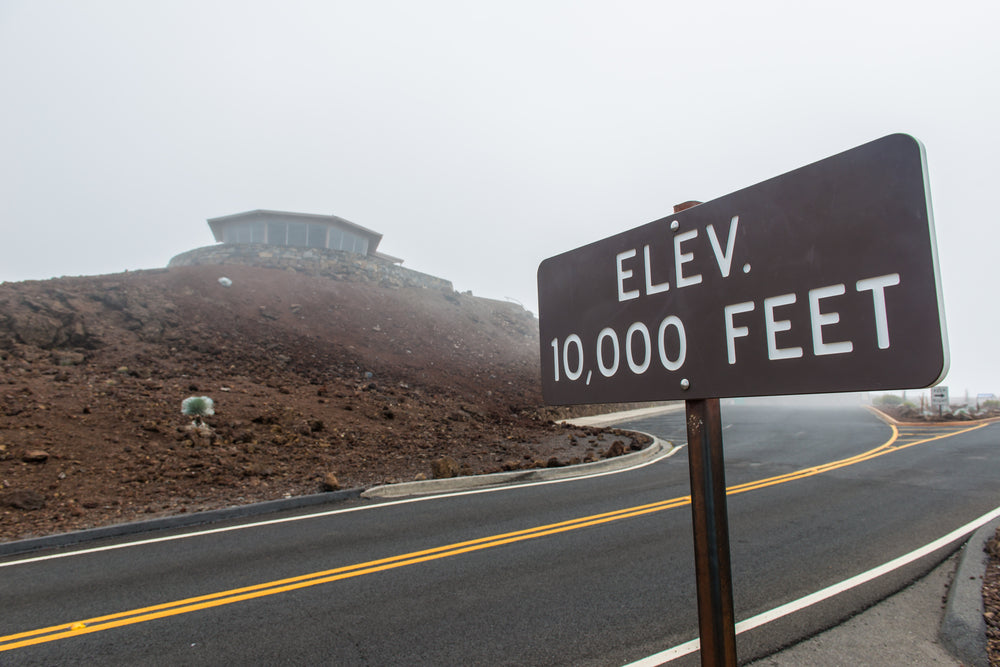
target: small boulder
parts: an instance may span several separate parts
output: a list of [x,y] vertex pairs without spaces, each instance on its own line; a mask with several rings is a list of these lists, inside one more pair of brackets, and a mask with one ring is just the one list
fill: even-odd
[[623,455],[625,451],[624,443],[619,440],[615,440],[611,445],[605,453],[603,458],[611,458]]
[[330,472],[324,474],[321,480],[321,487],[323,491],[335,491],[341,489],[338,479],[334,473]]
[[33,450],[28,450],[22,457],[22,461],[29,463],[43,463],[49,459],[49,453],[40,449],[35,449]]
[[195,446],[210,446],[216,441],[216,433],[212,428],[204,424],[197,424],[193,423],[183,427],[183,431]]
[[452,478],[458,476],[459,472],[459,464],[452,458],[447,456],[432,461],[432,478],[437,479]]
[[85,356],[80,353],[69,351],[59,351],[55,357],[56,363],[60,366],[74,366],[82,364],[85,360]]
[[33,511],[41,509],[45,507],[46,501],[45,496],[37,492],[30,490],[16,490],[4,494],[3,499],[3,503],[14,508],[29,511]]

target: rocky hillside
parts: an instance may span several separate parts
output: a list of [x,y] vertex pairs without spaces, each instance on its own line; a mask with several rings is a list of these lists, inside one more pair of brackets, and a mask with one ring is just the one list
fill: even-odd
[[[239,266],[202,267],[0,284],[0,540],[327,490],[441,475],[470,474],[583,461],[637,446],[620,433],[559,427],[539,415],[537,320],[518,306],[446,291],[339,281],[287,271]],[[216,410],[200,428],[181,412],[181,402],[189,396],[209,396]]]

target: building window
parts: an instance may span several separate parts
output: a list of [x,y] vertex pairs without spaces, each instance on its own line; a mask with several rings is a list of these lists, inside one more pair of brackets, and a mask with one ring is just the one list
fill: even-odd
[[253,222],[249,224],[251,233],[250,240],[251,243],[266,243],[266,228],[264,222]]
[[308,227],[308,241],[307,246],[315,248],[326,248],[326,239],[327,225],[311,224]]
[[288,230],[287,245],[292,246],[307,246],[307,225],[304,223],[288,223]]
[[342,240],[341,249],[348,252],[356,252],[357,241],[359,240],[357,236],[352,233],[344,231]]
[[314,223],[254,220],[232,223],[222,228],[222,242],[238,244],[258,243],[282,246],[325,248],[365,255],[368,253],[369,239],[355,233],[329,225]]
[[286,239],[287,227],[285,222],[269,222],[267,225],[267,243],[274,245],[286,245]]

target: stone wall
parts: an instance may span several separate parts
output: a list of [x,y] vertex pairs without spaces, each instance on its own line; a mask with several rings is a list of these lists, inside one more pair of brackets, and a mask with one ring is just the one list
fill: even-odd
[[419,287],[454,292],[454,287],[450,281],[412,270],[374,257],[335,250],[250,244],[231,244],[227,243],[198,248],[175,256],[170,260],[168,267],[203,265],[241,264],[268,268],[289,269],[312,275],[357,282],[373,282],[383,286],[398,287]]

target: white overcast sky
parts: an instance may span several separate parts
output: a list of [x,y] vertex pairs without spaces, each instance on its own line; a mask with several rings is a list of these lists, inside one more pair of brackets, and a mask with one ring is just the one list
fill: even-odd
[[713,199],[893,132],[911,133],[926,146],[952,356],[951,393],[1000,391],[997,282],[1000,73],[999,5],[988,0],[865,2],[521,1],[192,1],[0,0],[0,280],[13,281],[163,267],[174,254],[214,243],[205,218],[260,208],[338,215],[385,234],[380,250],[405,259],[405,266],[449,279],[463,292],[516,300],[537,313],[535,273],[540,260],[667,215],[675,202]]

